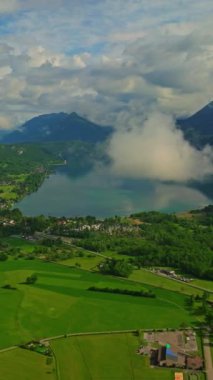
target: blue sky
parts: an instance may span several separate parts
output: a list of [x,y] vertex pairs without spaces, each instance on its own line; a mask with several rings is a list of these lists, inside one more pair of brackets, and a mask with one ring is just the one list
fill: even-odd
[[181,115],[191,113],[212,99],[213,77],[213,37],[212,26],[213,4],[212,0],[156,0],[152,1],[144,0],[68,0],[0,0],[0,128],[13,128],[32,116],[43,113],[64,111],[69,112],[75,111],[99,123],[118,125],[130,123],[136,116],[140,117],[148,109],[155,109],[174,115]]

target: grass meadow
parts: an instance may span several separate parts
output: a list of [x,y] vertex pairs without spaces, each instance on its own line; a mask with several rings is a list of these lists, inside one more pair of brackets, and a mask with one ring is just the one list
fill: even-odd
[[[144,269],[139,269],[141,270],[134,270],[130,277],[132,280],[159,287],[163,289],[166,289],[171,290],[185,294],[192,295],[198,295],[196,294],[202,295],[203,291],[200,290],[195,288],[189,284],[182,282],[182,283],[156,274]],[[193,281],[192,284],[197,285],[197,281]]]
[[[40,354],[22,349],[17,349],[0,353],[0,358],[1,378],[8,380],[89,380],[174,380],[174,372],[179,372],[179,370],[162,368],[151,368],[149,362],[149,358],[140,356],[136,352],[140,344],[140,337],[133,333],[121,333],[119,334],[109,334],[78,336],[59,339],[51,341],[51,347],[54,354],[53,359],[49,362],[47,357]],[[204,374],[191,375],[188,371],[185,375],[184,380],[205,380]]]
[[[1,328],[0,335],[0,349],[16,344],[24,343],[30,340],[77,332],[107,331],[146,328],[180,327],[181,322],[191,326],[196,318],[185,309],[185,296],[179,293],[145,284],[135,284],[128,281],[101,275],[75,268],[70,268],[62,265],[33,260],[23,260],[10,260],[0,263],[0,287],[10,283],[17,290],[9,290],[0,288],[0,324]],[[88,291],[88,288],[93,285],[103,287],[136,289],[150,289],[156,294],[156,298],[133,297],[125,295],[101,293]],[[27,285],[21,284],[33,273],[37,273],[38,281],[33,285]]]
[[150,368],[148,357],[143,357],[136,354],[136,351],[139,346],[139,342],[138,337],[128,333],[126,334],[116,334],[93,336],[75,337],[54,341],[51,345],[57,358],[58,368],[61,379],[66,380],[72,380],[76,379],[81,380],[174,380],[174,370],[168,369],[154,369]]
[[19,237],[3,237],[5,238],[1,238],[1,242],[9,244],[10,248],[20,248],[23,252],[24,253],[28,253],[33,251],[36,246],[38,247],[39,246],[37,243],[30,241],[28,241]]
[[29,351],[21,349],[15,349],[17,350],[8,351],[0,354],[0,374],[1,372],[0,379],[11,380],[57,380],[54,362],[50,364],[47,364],[47,358],[39,354]]

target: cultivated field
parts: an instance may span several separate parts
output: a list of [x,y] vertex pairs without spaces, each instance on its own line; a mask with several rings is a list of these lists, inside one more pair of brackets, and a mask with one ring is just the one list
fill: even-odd
[[82,268],[82,269],[91,270],[95,269],[100,262],[103,261],[103,257],[99,256],[94,256],[92,257],[87,255],[84,257],[76,257],[68,259],[59,262],[63,264],[63,265],[72,266],[78,266]]
[[[47,263],[34,260],[20,260],[10,260],[0,263],[0,287],[9,284],[17,290],[11,290],[0,288],[0,323],[1,327],[0,336],[0,348],[2,348],[36,339],[74,332],[108,331],[132,329],[147,328],[178,327],[183,323],[190,326],[196,320],[195,316],[185,309],[185,296],[169,290],[156,288],[149,285],[135,284],[126,280],[122,280],[56,264]],[[147,289],[151,290],[156,294],[156,298],[135,297],[126,295],[101,293],[88,291],[89,287],[95,285],[101,287],[120,288],[124,289],[137,290]],[[24,285],[23,282],[33,273],[37,273],[38,281],[33,285]]]
[[22,238],[18,237],[9,237],[5,238],[1,238],[1,242],[4,243],[9,244],[10,247],[16,249],[14,248],[19,248],[21,249],[23,253],[27,253],[32,252],[34,248],[39,246],[39,244],[37,243],[31,242],[33,241],[28,241]]
[[[17,349],[6,352],[0,352],[1,379],[14,380],[79,380],[174,380],[174,373],[179,370],[162,368],[151,368],[148,357],[139,356],[136,352],[141,343],[140,336],[134,333],[120,333],[116,334],[86,335],[64,338],[51,341],[51,346],[53,353],[53,359],[49,359],[45,356],[40,354],[22,349]],[[194,375],[189,372],[185,373],[184,380],[205,380],[204,374],[198,373]]]
[[39,354],[29,351],[21,349],[16,349],[8,352],[0,353],[0,378],[7,380],[57,380],[56,375],[54,363],[47,364],[47,358]]
[[[141,270],[136,270],[131,274],[130,279],[148,284],[162,288],[167,289],[186,294],[193,295],[198,295],[196,294],[202,295],[203,291],[194,288],[189,284],[182,282],[183,283],[161,276],[160,276],[149,271],[144,269],[139,269]],[[202,280],[196,280],[191,283],[192,285],[196,285],[201,286],[201,285],[197,283]],[[212,284],[213,283],[209,281],[209,283],[211,283]],[[204,282],[208,283],[207,281]],[[212,288],[213,290],[213,285]]]
[[68,338],[52,342],[52,347],[56,356],[57,360],[60,377],[64,380],[72,380],[76,379],[81,380],[174,380],[174,370],[166,369],[151,369],[149,363],[149,359],[137,355],[136,351],[139,345],[138,337],[131,334],[119,334],[117,335],[104,335]]

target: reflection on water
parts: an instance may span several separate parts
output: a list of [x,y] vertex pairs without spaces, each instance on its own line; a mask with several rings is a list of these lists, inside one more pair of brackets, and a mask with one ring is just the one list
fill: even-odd
[[183,185],[168,184],[144,180],[139,181],[118,179],[105,170],[100,169],[82,176],[73,178],[63,173],[57,173],[52,175],[46,179],[40,189],[35,193],[28,196],[16,205],[24,214],[33,216],[41,214],[59,216],[77,216],[94,215],[100,217],[105,217],[115,215],[127,215],[136,212],[142,211],[157,210],[169,212],[179,211],[202,207],[211,203],[211,200],[200,191]]

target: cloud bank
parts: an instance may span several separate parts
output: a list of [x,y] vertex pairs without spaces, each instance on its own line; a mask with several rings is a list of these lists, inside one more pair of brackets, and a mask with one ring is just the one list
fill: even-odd
[[19,8],[19,4],[18,0],[8,0],[10,1],[4,0],[0,0],[0,14],[3,13],[10,13],[15,11]]
[[155,106],[163,112],[179,115],[192,113],[212,99],[213,77],[213,50],[212,46],[213,34],[213,0],[179,0],[175,1],[167,0],[150,1],[146,0],[133,1],[129,0],[77,0],[27,0],[0,0],[0,115],[5,118],[10,115],[9,122],[12,128],[38,114],[63,111],[68,112],[75,111],[99,123],[118,125],[122,119],[139,117],[145,109]]
[[172,118],[164,114],[158,112],[154,112],[146,119],[140,127],[137,123],[132,129],[124,131],[120,130],[113,136],[109,148],[109,154],[113,161],[112,170],[119,176],[138,179],[145,178],[154,180],[183,182],[195,180],[201,180],[213,174],[213,152],[211,148],[207,146],[200,152],[193,147],[185,140],[181,131],[177,129]]
[[[212,100],[213,78],[213,0],[160,0],[156,1],[144,0],[71,0],[0,0],[0,129],[8,129],[16,127],[28,119],[39,114],[55,112],[76,112],[98,123],[116,126],[117,131],[111,142],[109,151],[114,163],[113,170],[121,175],[136,178],[146,178],[162,180],[185,181],[200,179],[212,174],[212,151],[208,146],[202,151],[197,151],[185,141],[181,132],[175,129],[173,119],[165,114],[177,116],[193,113]],[[150,115],[146,121],[144,118],[148,111]]]

